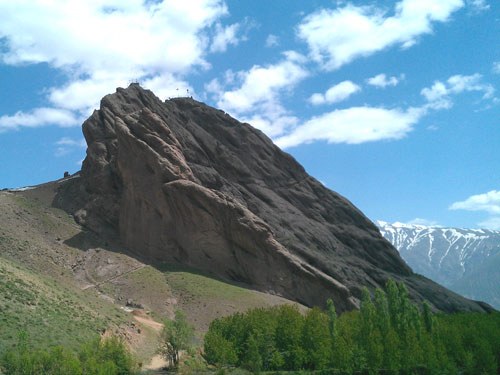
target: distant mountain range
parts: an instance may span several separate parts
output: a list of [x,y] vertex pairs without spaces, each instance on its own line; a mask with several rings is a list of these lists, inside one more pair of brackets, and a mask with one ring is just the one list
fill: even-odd
[[403,258],[415,272],[426,276],[460,294],[472,299],[485,301],[500,310],[500,231],[481,229],[463,229],[395,223],[391,224],[383,221],[377,221],[381,234],[397,248]]

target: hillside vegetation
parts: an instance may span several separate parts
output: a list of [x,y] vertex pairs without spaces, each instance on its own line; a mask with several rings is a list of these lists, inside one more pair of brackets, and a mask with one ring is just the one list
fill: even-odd
[[76,224],[72,217],[51,205],[54,194],[61,181],[20,192],[0,191],[0,314],[0,356],[17,343],[19,332],[26,332],[33,348],[49,348],[61,345],[71,351],[79,351],[82,343],[103,336],[116,335],[123,339],[138,361],[146,367],[155,355],[163,319],[172,317],[176,309],[184,311],[189,321],[196,329],[198,341],[213,319],[252,308],[270,306],[291,302],[282,298],[250,290],[220,281],[190,269],[164,264],[153,265],[144,263],[129,253],[115,239],[98,237]]

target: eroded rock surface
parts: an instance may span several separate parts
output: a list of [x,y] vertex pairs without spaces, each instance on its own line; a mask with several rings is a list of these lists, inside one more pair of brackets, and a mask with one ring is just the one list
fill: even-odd
[[346,199],[326,188],[311,176],[289,155],[283,152],[261,132],[232,118],[223,112],[189,98],[178,98],[162,102],[155,95],[135,84],[102,99],[100,108],[82,125],[88,147],[79,182],[84,195],[73,208],[76,219],[96,232],[115,231],[124,244],[142,257],[152,260],[179,263],[197,268],[227,280],[240,282],[256,289],[281,295],[309,305],[323,305],[327,298],[333,297],[339,311],[357,308],[362,286],[381,287],[389,277],[406,281],[413,299],[427,299],[439,310],[487,310],[488,306],[467,300],[412,272],[396,251],[380,234],[376,226]]

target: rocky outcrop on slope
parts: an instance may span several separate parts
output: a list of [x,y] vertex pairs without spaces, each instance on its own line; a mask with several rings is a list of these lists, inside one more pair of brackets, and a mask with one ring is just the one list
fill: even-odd
[[261,132],[232,118],[223,112],[189,98],[178,98],[162,102],[155,95],[135,84],[102,99],[100,108],[82,125],[88,148],[81,174],[83,197],[73,209],[76,219],[96,232],[115,231],[127,248],[152,261],[174,262],[204,270],[224,279],[243,283],[256,289],[281,295],[309,305],[323,304],[327,298],[333,297],[339,310],[344,311],[358,307],[362,287],[382,286],[389,277],[406,281],[415,300],[427,299],[440,310],[483,310],[489,307],[462,298],[426,279],[413,274],[394,248],[381,236],[376,226],[346,199],[327,189],[310,175],[289,155],[283,152]]

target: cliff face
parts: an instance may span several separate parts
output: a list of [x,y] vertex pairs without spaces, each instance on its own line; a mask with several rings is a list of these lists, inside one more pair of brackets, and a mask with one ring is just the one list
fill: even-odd
[[389,277],[406,282],[415,300],[427,299],[440,310],[483,310],[489,307],[462,298],[420,276],[415,275],[369,220],[346,199],[327,189],[310,175],[289,155],[283,152],[262,133],[249,125],[241,123],[222,112],[189,98],[179,98],[162,102],[152,93],[134,84],[102,99],[101,106],[82,126],[88,146],[87,156],[83,164],[81,181],[85,192],[84,203],[75,213],[77,220],[97,232],[108,230],[116,232],[124,244],[139,255],[151,260],[180,263],[206,271],[224,279],[242,282],[253,288],[282,295],[309,305],[321,305],[332,296],[340,312],[358,307],[361,286],[381,287]]

